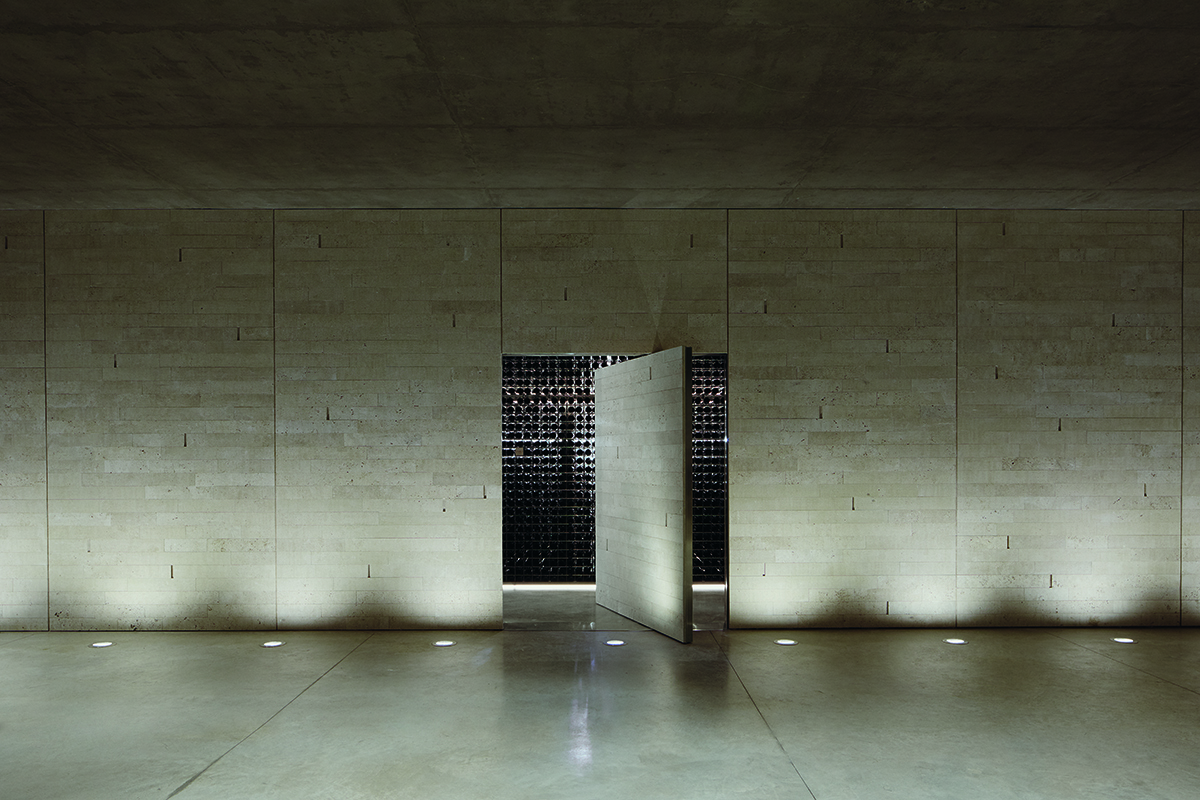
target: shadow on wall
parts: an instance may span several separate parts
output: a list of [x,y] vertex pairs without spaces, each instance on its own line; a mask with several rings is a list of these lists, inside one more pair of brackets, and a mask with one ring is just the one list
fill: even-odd
[[958,625],[964,627],[1118,627],[1177,626],[1183,624],[1178,589],[1155,588],[1142,590],[1128,599],[1086,599],[1057,601],[1051,598],[1032,601],[1017,600],[998,593],[988,602],[973,605],[970,609],[959,609]]
[[502,620],[483,622],[471,619],[458,619],[414,614],[394,613],[383,615],[376,615],[364,613],[350,613],[339,615],[323,615],[307,619],[290,619],[281,614],[277,630],[398,630],[503,630]]
[[65,611],[52,612],[49,630],[54,631],[212,631],[275,630],[273,612],[255,614],[250,610],[254,604],[241,601],[231,602],[227,595],[220,592],[210,592],[196,600],[190,596],[188,602],[171,603],[139,604],[117,600],[104,617],[76,617]]
[[119,597],[101,612],[87,615],[62,610],[51,615],[49,631],[247,631],[290,630],[435,630],[458,629],[502,630],[502,601],[497,591],[495,614],[452,617],[445,608],[425,611],[407,609],[389,592],[361,592],[356,603],[345,603],[335,608],[326,598],[315,598],[311,604],[277,608],[273,594],[214,590],[199,595],[192,593],[177,597],[165,592],[128,593],[124,599]]
[[342,603],[336,608],[326,602],[306,607],[300,606],[280,607],[278,615],[278,630],[446,630],[450,629],[499,630],[503,628],[503,600],[500,592],[495,592],[495,608],[472,615],[464,614],[453,616],[448,608],[433,608],[423,611],[407,608],[403,602],[397,601],[393,592],[360,592],[356,603]]
[[969,608],[959,607],[958,612],[909,614],[897,613],[870,595],[847,590],[834,592],[820,612],[800,615],[796,628],[897,628],[982,627],[1146,627],[1183,625],[1178,590],[1147,588],[1128,600],[1101,599],[1068,601],[1049,598],[1030,600],[1014,596],[1009,591],[997,590],[988,600],[971,604]]
[[[799,615],[795,629],[878,628],[1032,627],[1160,627],[1198,624],[1192,615],[1181,615],[1178,591],[1145,590],[1127,601],[1107,600],[1064,602],[1021,600],[998,590],[989,601],[959,611],[957,618],[952,614],[890,614],[886,605],[864,594],[847,590],[835,592],[819,613]],[[503,630],[502,609],[493,614],[453,618],[438,612],[418,613],[379,599],[332,609],[325,605],[281,609],[277,621],[273,613],[250,614],[245,603],[230,603],[228,598],[214,592],[200,601],[155,615],[140,607],[115,605],[110,621],[54,615],[49,630],[70,631],[157,630],[161,631],[342,630]],[[780,627],[749,624],[738,627]]]
[[153,614],[142,608],[118,608],[109,619],[77,619],[65,614],[54,617],[49,630],[56,631],[261,631],[286,630],[448,630],[452,629],[499,630],[503,629],[502,620],[453,619],[404,612],[399,609],[351,608],[332,613],[326,607],[308,614],[298,613],[290,618],[281,612],[278,624],[273,616],[257,616],[238,607],[213,599],[167,613]]

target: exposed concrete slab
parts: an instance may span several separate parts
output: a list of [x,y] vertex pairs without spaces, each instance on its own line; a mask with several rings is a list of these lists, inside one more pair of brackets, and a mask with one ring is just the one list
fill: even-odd
[[329,5],[187,3],[186,9],[151,3],[28,3],[0,1],[0,207],[535,206],[816,206],[1177,207],[1193,205],[1200,159],[1200,9],[1191,4],[1080,0],[1052,4],[974,0],[825,0],[795,4],[750,0],[583,4],[419,0]]

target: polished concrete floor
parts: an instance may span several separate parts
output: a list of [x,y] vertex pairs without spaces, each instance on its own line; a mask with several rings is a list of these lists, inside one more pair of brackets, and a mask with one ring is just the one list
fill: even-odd
[[[1042,629],[835,631],[703,631],[687,646],[636,626],[620,630],[522,630],[455,632],[286,632],[283,647],[263,649],[264,633],[0,633],[0,795],[4,800],[142,798],[503,798],[777,798],[1134,799],[1200,797],[1200,631],[1193,629]],[[772,643],[781,634],[796,640],[794,647]],[[943,643],[950,635],[968,639],[964,646]],[[102,650],[89,646],[102,638],[115,644]],[[457,641],[450,647],[432,646],[442,637]],[[618,634],[625,646],[604,644]]]
[[[565,588],[560,584],[504,584],[504,626],[506,630],[647,630],[645,626],[596,604],[594,585],[575,585]],[[725,586],[714,584],[696,584],[693,588],[693,630],[720,630],[726,628]]]

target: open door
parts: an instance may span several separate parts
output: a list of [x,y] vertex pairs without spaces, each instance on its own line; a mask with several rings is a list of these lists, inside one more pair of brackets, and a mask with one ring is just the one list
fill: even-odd
[[681,347],[595,370],[596,426],[596,603],[684,643],[692,642],[692,420],[691,349]]

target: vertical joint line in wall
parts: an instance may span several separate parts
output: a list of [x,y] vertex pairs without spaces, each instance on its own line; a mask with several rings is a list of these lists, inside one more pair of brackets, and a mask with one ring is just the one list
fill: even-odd
[[1184,589],[1183,585],[1184,571],[1184,468],[1186,417],[1186,404],[1184,395],[1185,381],[1185,317],[1186,309],[1185,298],[1186,276],[1186,228],[1187,216],[1185,211],[1180,210],[1181,247],[1180,252],[1180,334],[1179,346],[1181,415],[1180,434],[1180,459],[1179,516],[1179,567],[1178,624],[1182,627],[1184,619],[1183,609]]
[[370,579],[371,577],[371,573],[370,564],[367,564],[367,578]]
[[851,510],[854,511],[856,510],[856,502],[855,497],[852,496],[851,501]]
[[689,248],[694,248],[694,233],[690,235]]
[[959,277],[961,269],[959,245],[959,226],[958,211],[954,210],[955,253],[954,264],[954,282],[955,304],[954,325],[955,329],[954,350],[955,363],[954,380],[955,423],[954,427],[955,477],[954,508],[955,519],[954,526],[955,535],[954,545],[955,567],[955,598],[954,607],[955,627],[958,627],[958,597],[957,584],[959,572],[959,550],[957,536],[958,531],[959,465],[960,460],[959,439],[960,417],[959,392],[959,380],[960,366],[959,362],[960,322],[960,298]]
[[277,234],[276,211],[272,208],[271,215],[272,314],[271,319],[272,367],[272,393],[273,397],[272,412],[273,507],[274,547],[274,571],[275,629],[279,629],[278,532],[279,528],[278,519],[278,412],[277,357],[277,280],[276,247]]
[[844,248],[844,234],[840,234],[840,239],[839,246],[840,248]]
[[183,439],[183,447],[187,448],[188,444],[188,434],[184,432]]
[[170,578],[172,579],[174,578],[173,569],[173,565],[174,564],[170,565]]
[[456,313],[452,313],[452,328],[456,328]]
[[730,271],[730,211],[726,207],[725,212],[726,233],[725,231],[726,245],[725,263],[726,283],[726,295],[725,299],[726,317],[726,353],[729,354],[730,331],[729,327],[730,319],[730,312],[729,308],[730,304],[729,279]]
[[499,227],[498,242],[499,246],[498,261],[498,292],[499,298],[498,302],[500,333],[500,349],[501,357],[505,353],[504,344],[504,333],[505,325],[503,303],[503,288],[504,284],[503,273],[503,260],[504,246],[503,242],[504,232],[504,212],[502,208],[499,211]]
[[51,532],[49,522],[50,511],[49,492],[49,423],[48,346],[48,297],[46,213],[43,209],[42,214],[42,261],[43,283],[43,360],[44,406],[43,428],[44,426],[45,504],[46,576],[46,611],[47,615],[46,630],[50,631],[51,617],[50,549],[50,538]]
[[566,301],[568,300],[568,288],[564,286],[563,295],[563,300]]

